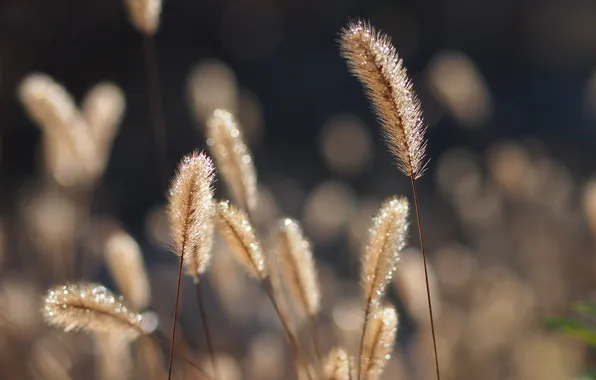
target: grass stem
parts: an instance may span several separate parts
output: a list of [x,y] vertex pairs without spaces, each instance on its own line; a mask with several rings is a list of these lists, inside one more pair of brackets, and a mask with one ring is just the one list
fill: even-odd
[[426,253],[423,236],[419,206],[419,200],[416,180],[413,174],[410,177],[414,199],[417,223],[420,241],[421,250],[423,258],[424,268],[425,280],[429,310],[429,314],[433,345],[437,379],[440,380],[440,371],[439,367],[437,347],[433,313],[430,290],[428,274]]

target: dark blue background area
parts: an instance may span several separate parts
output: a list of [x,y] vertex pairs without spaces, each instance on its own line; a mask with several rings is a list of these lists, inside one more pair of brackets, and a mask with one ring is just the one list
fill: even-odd
[[[308,187],[329,175],[316,149],[317,134],[325,120],[335,113],[348,111],[361,116],[370,126],[382,151],[377,125],[359,83],[349,75],[337,49],[337,32],[352,17],[370,18],[372,23],[392,36],[397,49],[401,52],[423,100],[423,108],[438,107],[422,80],[425,67],[438,50],[459,49],[473,60],[485,78],[494,101],[495,115],[482,130],[461,129],[448,114],[443,114],[430,129],[429,156],[435,157],[451,146],[463,145],[481,152],[498,139],[538,136],[581,177],[590,174],[594,167],[591,153],[596,125],[586,112],[585,95],[587,82],[596,61],[596,47],[591,34],[582,34],[586,17],[596,23],[596,15],[581,16],[594,7],[590,2],[574,0],[561,5],[551,1],[339,1],[239,1],[165,0],[160,31],[156,39],[167,127],[170,172],[179,156],[204,144],[202,136],[195,130],[186,99],[186,78],[192,66],[203,58],[214,57],[228,64],[235,71],[240,85],[254,92],[262,104],[265,124],[265,140],[255,155],[261,178],[278,174],[296,178]],[[2,207],[11,210],[10,200],[20,185],[35,174],[35,155],[39,132],[15,100],[15,87],[25,74],[33,70],[48,73],[72,92],[78,100],[93,83],[108,79],[122,86],[127,98],[127,111],[121,132],[115,143],[108,171],[97,193],[97,207],[132,223],[140,223],[144,210],[164,198],[159,186],[146,93],[141,38],[130,25],[120,1],[35,0],[3,0],[0,4],[0,116],[2,132]],[[283,27],[282,39],[273,52],[257,60],[244,60],[225,46],[222,36],[224,10],[235,4],[243,8],[245,16],[235,32],[250,42],[264,9],[270,6],[278,10]],[[379,165],[387,165],[391,157],[382,153]]]

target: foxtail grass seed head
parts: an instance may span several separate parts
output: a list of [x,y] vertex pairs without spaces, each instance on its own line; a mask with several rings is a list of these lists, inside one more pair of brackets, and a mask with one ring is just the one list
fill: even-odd
[[134,339],[147,332],[144,326],[144,320],[143,316],[129,310],[124,303],[123,297],[118,297],[101,285],[90,283],[80,283],[54,287],[48,290],[44,304],[43,313],[45,320],[49,325],[62,328],[66,331],[85,331],[98,333],[118,331],[123,338]]
[[378,305],[386,290],[387,285],[391,279],[399,261],[399,254],[405,245],[408,228],[407,220],[409,208],[406,198],[402,197],[393,197],[384,201],[381,208],[373,218],[368,235],[368,242],[363,253],[361,263],[361,280],[365,298],[369,305],[373,304]]
[[47,133],[54,136],[61,137],[65,134],[67,129],[79,118],[77,107],[73,99],[63,86],[54,81],[51,77],[41,73],[34,73],[27,76],[20,84],[18,90],[18,95],[21,102],[31,118],[41,128]]
[[120,230],[115,230],[108,238],[105,248],[105,255],[108,268],[119,290],[127,299],[131,306],[137,310],[142,310],[149,306],[151,293],[149,278],[144,263],[142,253],[139,246],[135,240],[125,232]]
[[286,285],[290,295],[296,302],[304,314],[312,316],[317,314],[320,308],[320,292],[315,265],[312,255],[312,251],[310,243],[304,237],[300,225],[295,221],[287,218],[280,221],[274,249],[280,264],[280,273],[281,279]]
[[97,356],[95,372],[97,380],[124,380],[132,378],[133,370],[133,357],[132,357],[129,343],[116,332],[109,332],[107,333],[100,333],[94,334],[94,344],[97,352]]
[[211,159],[203,153],[194,152],[182,159],[170,187],[169,206],[169,218],[174,252],[185,260],[189,273],[198,281],[198,275],[205,271],[210,260],[213,241],[215,206],[213,195],[214,168]]
[[125,111],[125,98],[121,89],[113,83],[104,82],[94,86],[86,95],[81,107],[83,115],[89,126],[92,135],[96,143],[100,148],[105,150],[110,148],[112,142],[117,132]]
[[241,210],[232,205],[227,201],[221,201],[217,206],[217,215],[216,219],[219,232],[238,260],[250,274],[261,280],[265,279],[268,273],[261,243],[256,236],[255,231],[246,214]]
[[408,77],[402,60],[397,53],[388,36],[375,30],[369,23],[360,20],[350,23],[341,31],[340,40],[340,48],[341,54],[347,61],[350,72],[357,77],[364,87],[376,114],[382,125],[384,134],[390,150],[397,160],[397,166],[406,175],[417,179],[423,174],[425,167],[425,152],[426,148],[425,129],[419,102],[414,93],[412,83]]
[[234,202],[242,208],[250,213],[255,209],[257,201],[257,179],[253,159],[249,149],[244,141],[242,133],[236,120],[232,114],[222,109],[216,109],[207,123],[207,144],[221,174],[230,192]]
[[159,20],[162,8],[162,0],[125,0],[125,2],[129,12],[132,24],[142,33],[148,35],[154,35],[158,29],[160,20]]
[[107,158],[107,151],[98,150],[97,145],[84,118],[79,111],[73,99],[63,86],[57,83],[49,76],[39,73],[34,73],[27,76],[19,86],[18,95],[28,114],[44,133],[43,138],[43,145],[46,170],[63,186],[80,185],[92,185],[103,172]]
[[396,310],[391,306],[386,306],[376,310],[368,320],[366,328],[366,334],[361,359],[361,367],[364,380],[377,380],[381,378],[384,368],[392,353],[395,341],[398,322],[398,316]]
[[323,380],[348,380],[351,378],[352,366],[352,359],[344,348],[338,347],[331,350],[325,359],[323,369],[324,375]]

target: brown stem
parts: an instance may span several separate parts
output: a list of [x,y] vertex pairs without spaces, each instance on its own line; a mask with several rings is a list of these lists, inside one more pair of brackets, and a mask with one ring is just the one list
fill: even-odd
[[173,360],[176,330],[178,314],[178,309],[181,283],[183,264],[184,260],[183,256],[180,256],[179,263],[178,277],[177,282],[175,303],[174,312],[174,318],[171,337],[169,352],[168,380],[170,380],[172,372],[173,364]]
[[265,281],[266,280],[261,280],[261,284],[265,292],[269,298],[282,324],[284,331],[289,342],[291,347],[294,360],[297,365],[301,365],[306,371],[310,380],[313,380],[308,364],[304,357],[301,353],[298,340],[295,335],[292,331],[288,323],[286,315],[281,310],[273,295],[270,284]]
[[204,303],[204,298],[202,292],[201,283],[197,276],[195,280],[195,288],[196,292],[197,300],[202,321],[203,330],[208,348],[211,364],[214,380],[219,378],[216,367],[214,351],[214,347],[207,321],[206,310]]
[[367,322],[369,317],[370,311],[370,307],[371,303],[370,298],[366,301],[366,306],[362,331],[360,343],[359,347],[358,362],[357,380],[360,380],[361,376],[362,365],[362,359],[363,349],[366,331],[367,329]]
[[[190,359],[185,356],[180,354],[176,354],[176,357],[182,360],[199,371],[209,380],[213,380],[213,378],[209,376],[209,374],[196,364]],[[149,335],[146,335],[154,344],[159,345],[160,343],[167,344],[167,337],[161,335],[158,330]]]
[[319,332],[318,326],[315,315],[311,315],[310,318],[310,327],[311,331],[312,341],[317,359],[320,365],[321,359],[321,355],[318,344],[319,342],[319,335],[318,330]]
[[[368,351],[372,353],[376,352],[380,339],[379,339],[382,329],[378,329],[376,332],[375,336],[373,336],[371,340],[369,340],[373,343]],[[371,359],[369,356],[364,372],[364,376],[363,380],[368,380],[372,363],[371,364]]]
[[417,222],[421,249],[423,258],[424,268],[425,280],[429,310],[430,323],[433,343],[435,363],[436,367],[437,380],[440,380],[440,373],[436,341],[435,329],[430,290],[427,266],[426,250],[425,249],[420,215],[418,193],[415,176],[413,174],[410,176],[414,199]]
[[164,117],[159,79],[159,72],[154,40],[152,36],[143,34],[143,42],[144,56],[146,75],[146,85],[149,93],[154,137],[157,150],[157,163],[162,189],[166,189],[168,176],[167,167],[167,144],[166,127]]

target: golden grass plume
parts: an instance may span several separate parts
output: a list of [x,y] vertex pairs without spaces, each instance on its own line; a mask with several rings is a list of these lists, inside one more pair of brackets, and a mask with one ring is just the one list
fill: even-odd
[[91,88],[85,96],[81,107],[81,111],[89,127],[91,133],[96,143],[101,149],[105,149],[109,148],[118,130],[119,126],[124,114],[126,104],[124,95],[121,89],[113,83],[107,82],[102,82]]
[[131,306],[136,310],[142,310],[149,306],[151,294],[150,284],[147,272],[145,267],[141,250],[136,241],[128,234],[125,231],[117,229],[110,234],[106,242],[105,251],[106,264],[119,290],[126,298]]
[[96,375],[99,380],[123,380],[130,379],[133,371],[133,358],[131,354],[130,346],[126,340],[125,341],[116,330],[115,332],[101,333],[94,334],[94,342],[97,352],[96,368],[95,369]]
[[213,192],[214,168],[211,159],[204,153],[194,152],[182,158],[170,187],[169,202],[169,219],[174,253],[184,259],[188,271],[197,282],[198,276],[205,271],[210,261],[213,242],[215,207]]
[[312,255],[312,251],[311,246],[308,240],[304,238],[302,230],[299,224],[295,221],[291,219],[285,218],[279,224],[274,250],[280,264],[280,276],[282,280],[286,285],[290,295],[294,299],[295,303],[304,314],[312,316],[316,315],[320,309],[320,292],[315,265]]
[[142,315],[129,310],[123,302],[123,298],[116,296],[102,285],[91,283],[80,283],[53,287],[48,290],[44,303],[43,313],[45,321],[50,325],[62,328],[66,331],[85,331],[99,333],[103,332],[118,331],[123,338],[134,339],[147,332],[144,326],[144,319]]
[[383,131],[390,150],[396,158],[398,167],[404,174],[413,178],[418,178],[423,174],[425,167],[425,152],[426,148],[425,129],[419,102],[414,93],[412,84],[408,76],[402,60],[397,53],[388,36],[375,30],[369,23],[358,20],[348,24],[341,32],[340,39],[340,48],[342,56],[346,59],[349,69],[362,83],[377,115],[383,127]]
[[363,350],[360,358],[361,362],[361,372],[363,380],[377,380],[381,377],[384,367],[390,356],[394,346],[398,322],[398,315],[394,307],[390,306],[386,306],[377,309],[367,321],[366,336],[365,335]]
[[378,305],[385,292],[386,287],[393,275],[399,260],[399,253],[405,246],[408,227],[408,217],[409,207],[406,197],[392,197],[384,201],[380,209],[373,219],[368,235],[368,242],[362,256],[361,281],[368,309],[371,305]]
[[336,347],[330,351],[324,361],[323,373],[324,373],[323,380],[348,380],[352,378],[353,366],[352,359],[344,348]]
[[18,95],[21,102],[24,106],[29,115],[46,133],[63,138],[69,138],[67,132],[75,124],[81,121],[81,116],[73,99],[66,89],[47,75],[40,73],[32,73],[22,80],[18,89]]
[[[44,166],[61,185],[68,186],[78,184],[90,186],[103,174],[107,163],[112,141],[116,133],[124,108],[124,98],[121,92],[115,85],[101,84],[92,89],[85,101],[87,107],[85,116],[80,112],[72,97],[64,87],[45,74],[34,73],[27,76],[19,85],[18,96],[29,116],[43,131]],[[97,123],[100,114],[103,122],[101,126]]]
[[238,260],[250,274],[261,280],[265,279],[268,275],[268,273],[264,255],[262,245],[255,233],[255,230],[245,212],[226,201],[221,201],[217,206],[217,215],[216,219],[219,232],[230,248]]
[[132,24],[142,33],[149,35],[154,35],[157,31],[159,27],[159,20],[162,8],[162,0],[124,0],[129,12]]
[[257,176],[250,150],[244,142],[242,132],[234,116],[230,112],[217,108],[207,123],[207,144],[221,174],[231,194],[232,200],[247,212],[252,213],[256,207],[257,197]]

